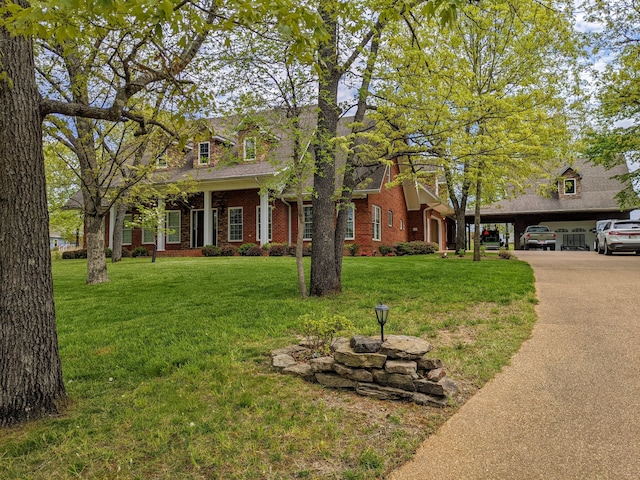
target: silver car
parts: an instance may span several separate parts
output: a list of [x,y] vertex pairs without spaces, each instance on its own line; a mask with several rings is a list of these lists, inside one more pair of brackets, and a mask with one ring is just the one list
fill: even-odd
[[614,252],[634,252],[640,255],[640,220],[610,220],[601,229],[597,231],[597,250],[599,254],[603,254],[610,255]]

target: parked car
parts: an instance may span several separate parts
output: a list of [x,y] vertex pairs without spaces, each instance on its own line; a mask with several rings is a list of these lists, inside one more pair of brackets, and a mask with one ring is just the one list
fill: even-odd
[[600,220],[596,222],[596,227],[593,229],[591,229],[591,232],[595,234],[594,239],[593,251],[599,253],[598,235],[602,230],[607,223],[613,221],[613,219],[607,219],[603,220]]
[[598,253],[607,255],[611,255],[614,252],[618,252],[622,251],[640,253],[640,220],[612,220],[607,222],[597,234]]
[[525,250],[529,250],[531,248],[536,248],[555,250],[557,234],[548,227],[541,225],[531,225],[526,227],[524,232],[520,238],[520,244]]

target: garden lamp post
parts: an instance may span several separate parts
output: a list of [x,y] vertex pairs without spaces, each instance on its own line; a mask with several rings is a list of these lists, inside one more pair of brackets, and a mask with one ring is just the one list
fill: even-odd
[[381,333],[381,341],[384,342],[384,326],[387,322],[389,311],[389,306],[382,304],[375,306],[374,308],[376,315],[377,320],[380,325]]

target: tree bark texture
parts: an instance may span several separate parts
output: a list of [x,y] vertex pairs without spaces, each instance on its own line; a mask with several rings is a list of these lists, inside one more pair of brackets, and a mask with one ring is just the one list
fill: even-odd
[[329,39],[321,43],[319,47],[320,70],[318,85],[318,118],[316,140],[314,147],[316,169],[314,175],[314,193],[312,202],[313,214],[313,228],[310,291],[311,296],[323,296],[341,292],[341,280],[337,273],[335,251],[335,179],[336,175],[335,148],[331,140],[336,137],[339,114],[337,99],[338,85],[341,75],[337,63],[337,23],[325,2],[320,2],[319,12],[330,35]]
[[108,273],[106,264],[104,232],[104,215],[91,215],[85,213],[85,236],[87,251],[87,284],[95,284],[104,283],[109,281]]
[[126,213],[127,207],[124,202],[121,201],[116,204],[113,238],[112,253],[112,264],[121,261],[122,255],[123,234],[124,220]]
[[480,224],[481,218],[480,218],[482,186],[482,180],[481,175],[479,172],[476,182],[476,200],[474,214],[474,242],[473,261],[481,261],[480,238]]
[[42,121],[39,105],[39,97],[34,74],[35,70],[32,40],[11,36],[0,27],[0,59],[6,78],[0,81],[0,426],[8,426],[59,412],[66,399],[58,348],[48,232],[48,217],[42,144]]

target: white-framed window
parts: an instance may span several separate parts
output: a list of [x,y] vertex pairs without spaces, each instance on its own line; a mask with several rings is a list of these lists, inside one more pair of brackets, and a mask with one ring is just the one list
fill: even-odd
[[387,183],[391,183],[392,181],[392,170],[390,165],[388,165],[387,168]]
[[345,240],[355,240],[355,224],[354,220],[355,216],[355,210],[353,205],[349,205],[351,206],[347,207],[346,214],[347,214],[346,227]]
[[125,214],[124,219],[122,235],[122,245],[132,245],[132,225],[131,227],[132,215],[130,214]]
[[[262,241],[261,236],[261,207],[257,205],[257,233],[256,238],[258,241]],[[269,207],[268,220],[268,238],[267,242],[272,241],[272,209],[273,208]]]
[[564,190],[563,190],[565,195],[575,195],[577,192],[576,183],[576,179],[564,179]]
[[255,160],[257,156],[256,147],[256,137],[245,137],[244,142],[244,161],[250,161]]
[[400,230],[403,231],[404,229],[404,222],[401,218],[400,220]]
[[198,145],[198,165],[205,165],[210,163],[210,142],[200,142]]
[[388,212],[388,226],[391,227],[393,226],[393,212],[394,211],[390,210]]
[[155,243],[155,239],[156,229],[154,228],[143,228],[142,231],[142,243],[145,244],[153,244]]
[[312,240],[313,222],[313,215],[312,206],[308,205],[303,206],[304,212],[304,227],[303,240]]
[[167,168],[167,156],[166,151],[156,158],[156,167],[159,168]]
[[243,207],[230,207],[228,210],[228,242],[241,242],[243,239]]
[[166,212],[166,223],[165,223],[167,232],[166,235],[166,243],[180,243],[181,233],[181,229],[180,210],[170,210]]
[[381,241],[381,207],[374,205],[372,207],[372,237],[374,241]]

